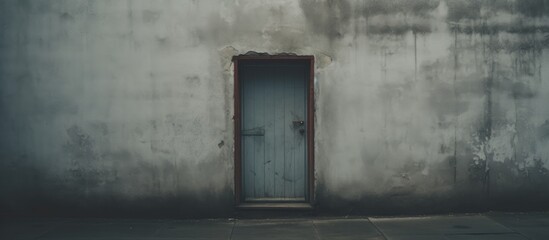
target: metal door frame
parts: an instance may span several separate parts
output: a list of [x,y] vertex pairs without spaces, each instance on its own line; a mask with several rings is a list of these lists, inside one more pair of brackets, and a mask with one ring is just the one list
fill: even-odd
[[307,195],[306,202],[314,204],[314,56],[310,55],[301,56],[285,55],[239,55],[232,58],[234,65],[234,146],[234,163],[235,203],[238,207],[242,202],[242,178],[241,139],[241,100],[239,74],[239,63],[250,61],[290,62],[304,62],[309,64],[309,75],[308,84],[306,92],[307,96],[306,110],[307,118],[307,143],[306,148],[307,160],[307,178],[308,182],[306,187]]

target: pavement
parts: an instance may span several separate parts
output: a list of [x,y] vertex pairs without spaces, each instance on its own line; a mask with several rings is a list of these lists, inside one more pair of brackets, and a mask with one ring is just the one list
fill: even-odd
[[250,239],[286,239],[290,240],[299,239],[334,239],[338,240],[371,239],[381,239],[410,240],[414,239],[429,240],[435,239],[458,240],[466,239],[501,240],[549,239],[549,212],[535,213],[498,213],[404,217],[305,218],[283,219],[228,219],[194,220],[154,219],[19,219],[3,219],[0,223],[0,239],[73,239],[77,240],[92,239],[134,239],[139,240],[159,239],[166,240],[171,239],[200,240],[223,239],[243,240]]

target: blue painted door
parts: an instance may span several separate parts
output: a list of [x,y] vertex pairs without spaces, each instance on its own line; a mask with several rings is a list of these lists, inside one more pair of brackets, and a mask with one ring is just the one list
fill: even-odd
[[245,201],[265,201],[269,202],[284,201],[303,201],[307,200],[306,132],[306,96],[308,69],[307,65],[294,62],[257,61],[240,64],[239,76],[241,83],[241,125],[241,144],[243,197]]

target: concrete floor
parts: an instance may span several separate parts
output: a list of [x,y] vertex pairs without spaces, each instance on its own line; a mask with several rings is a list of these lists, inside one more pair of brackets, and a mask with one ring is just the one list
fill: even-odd
[[424,240],[439,239],[459,240],[463,239],[510,240],[539,239],[549,239],[549,213],[490,213],[486,214],[445,216],[400,217],[336,218],[293,219],[229,220],[224,219],[212,220],[165,220],[115,219],[32,219],[2,220],[0,227],[0,239],[165,239],[232,239],[236,240],[253,239],[335,239],[339,240],[362,239],[420,239]]

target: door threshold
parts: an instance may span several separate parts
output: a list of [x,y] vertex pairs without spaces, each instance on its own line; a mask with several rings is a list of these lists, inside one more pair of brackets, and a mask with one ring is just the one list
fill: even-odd
[[309,203],[242,203],[238,205],[237,206],[238,209],[255,210],[275,210],[279,209],[304,210],[313,210],[313,206]]

